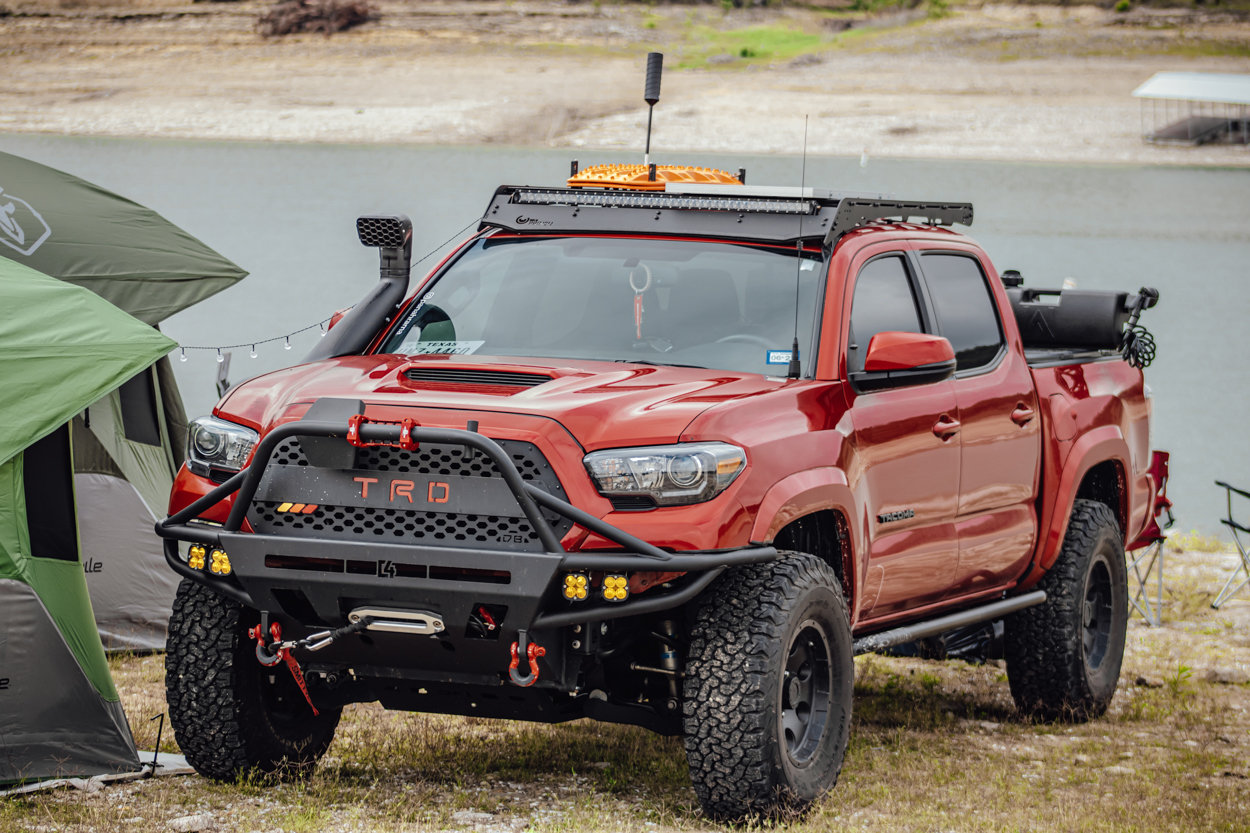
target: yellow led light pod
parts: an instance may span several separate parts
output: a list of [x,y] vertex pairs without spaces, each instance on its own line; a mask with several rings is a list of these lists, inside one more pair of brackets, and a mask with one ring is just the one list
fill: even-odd
[[205,567],[206,549],[203,545],[196,544],[190,547],[188,553],[188,564],[192,569],[201,570]]
[[603,596],[605,600],[610,601],[617,602],[626,600],[629,594],[627,577],[623,575],[606,575],[603,580]]
[[224,550],[218,549],[213,549],[210,554],[210,572],[216,575],[227,576],[233,571],[227,554]]
[[563,594],[566,599],[578,601],[585,600],[588,596],[588,580],[586,575],[580,574],[566,574],[564,581]]

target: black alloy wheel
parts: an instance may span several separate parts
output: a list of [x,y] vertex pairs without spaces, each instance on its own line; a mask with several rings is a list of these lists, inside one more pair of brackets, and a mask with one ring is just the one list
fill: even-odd
[[1082,610],[1083,631],[1082,644],[1085,663],[1091,673],[1097,673],[1106,657],[1111,640],[1113,620],[1112,583],[1109,567],[1104,556],[1099,553],[1091,562],[1086,583],[1086,592]]
[[832,671],[830,662],[829,640],[820,624],[810,619],[803,622],[791,641],[782,682],[782,702],[781,723],[789,760],[799,767],[809,762],[819,747],[829,715],[832,695]]

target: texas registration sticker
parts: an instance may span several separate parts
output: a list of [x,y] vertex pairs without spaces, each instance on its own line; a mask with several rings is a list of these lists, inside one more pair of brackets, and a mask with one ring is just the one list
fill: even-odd
[[791,360],[791,351],[787,350],[771,350],[766,352],[766,364],[771,365],[788,365]]

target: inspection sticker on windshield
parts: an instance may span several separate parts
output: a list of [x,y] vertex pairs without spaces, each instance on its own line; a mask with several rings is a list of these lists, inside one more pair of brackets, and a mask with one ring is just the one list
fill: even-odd
[[484,339],[474,341],[424,341],[403,345],[401,353],[411,355],[425,355],[438,354],[467,355],[472,354],[485,344]]
[[791,359],[791,351],[787,350],[771,350],[766,352],[766,363],[770,365],[788,365]]

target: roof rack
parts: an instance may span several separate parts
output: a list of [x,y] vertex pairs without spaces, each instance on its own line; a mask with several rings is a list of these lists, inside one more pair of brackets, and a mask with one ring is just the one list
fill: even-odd
[[813,189],[758,189],[741,186],[692,188],[688,186],[662,191],[627,191],[618,189],[509,186],[498,187],[482,218],[479,229],[491,227],[522,233],[565,233],[612,232],[694,236],[779,242],[818,240],[830,247],[845,233],[879,219],[897,218],[905,222],[917,218],[929,225],[972,224],[973,208],[969,203],[904,202],[842,192]]

